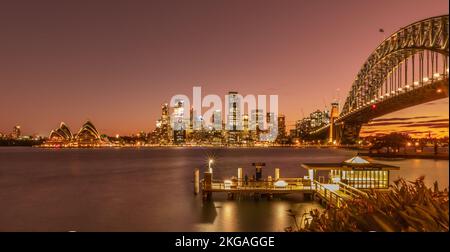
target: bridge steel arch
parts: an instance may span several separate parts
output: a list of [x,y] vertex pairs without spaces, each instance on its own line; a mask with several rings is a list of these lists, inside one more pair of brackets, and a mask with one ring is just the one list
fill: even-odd
[[[402,28],[384,40],[370,55],[356,76],[339,116],[335,121],[335,140],[342,144],[352,144],[358,137],[362,125],[375,118],[394,111],[437,99],[448,97],[448,69],[449,39],[449,15],[443,15],[422,20]],[[313,136],[326,136],[329,129],[328,125],[309,133]]]

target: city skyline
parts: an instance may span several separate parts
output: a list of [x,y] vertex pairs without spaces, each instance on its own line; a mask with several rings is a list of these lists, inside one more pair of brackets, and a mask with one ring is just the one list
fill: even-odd
[[[291,245],[321,247],[323,238],[301,241],[302,233],[342,232],[395,233],[449,232],[449,226],[449,23],[449,2],[445,0],[125,0],[112,1],[4,0],[0,8],[0,199],[4,207],[0,213],[0,232],[148,232],[155,241],[142,238],[150,248],[206,249],[227,248],[288,250]],[[354,238],[339,237],[329,243],[337,248],[353,242]],[[366,243],[386,247],[386,243],[377,238]],[[119,240],[106,238],[104,244],[112,243],[117,249]],[[136,242],[122,242],[127,249]],[[416,240],[402,244],[418,244]],[[282,232],[292,237],[286,240]]]
[[[443,111],[448,110],[448,98],[446,98],[415,106],[380,117],[372,120],[368,123],[363,125],[360,135],[361,138],[373,136],[381,136],[396,132],[399,133],[405,133],[414,138],[439,138],[448,137],[449,133],[449,123],[448,118],[442,118],[439,112],[429,113],[425,115],[409,117],[410,112],[424,106],[443,106]],[[160,118],[155,121],[155,126],[153,130],[146,132],[142,130],[126,135],[114,134],[101,134],[109,137],[130,136],[138,136],[144,133],[149,135],[156,133],[158,136],[158,130],[171,125],[176,128],[177,121],[182,120],[184,126],[180,126],[182,130],[199,131],[205,130],[210,131],[223,132],[227,131],[227,123],[221,119],[227,117],[222,115],[223,110],[215,110],[211,118],[211,123],[207,124],[201,116],[196,116],[192,106],[189,112],[176,112],[180,109],[179,100],[176,105],[171,109],[167,102],[161,105],[162,114]],[[283,113],[278,113],[278,120],[283,117],[283,128],[281,136],[289,136],[291,140],[298,138],[302,130],[302,122],[308,122],[307,127],[319,128],[330,123],[330,111],[327,109],[323,110],[317,109],[301,119],[297,120],[294,127],[287,127],[286,122],[288,121]],[[264,128],[262,120],[267,121],[267,130],[271,131],[273,126],[269,121],[272,113],[267,112],[267,115],[263,115],[263,112],[257,109],[243,112],[240,120],[243,125],[242,131],[250,130],[257,133],[256,127]],[[0,136],[18,138],[21,136],[35,136],[47,138],[47,135],[38,135],[22,134],[21,125],[15,125],[10,132],[0,132]],[[48,133],[48,138],[52,138],[52,134],[59,129],[53,129]],[[66,122],[60,121],[60,127],[67,127]],[[185,114],[189,115],[189,119],[181,119]],[[229,119],[232,126],[237,119]],[[82,128],[92,120],[87,119]],[[176,120],[171,122],[172,118]]]
[[[201,85],[207,93],[225,94],[231,89],[243,94],[278,94],[280,98],[280,111],[286,115],[288,128],[292,128],[296,121],[318,109],[324,110],[336,98],[343,103],[353,80],[368,55],[382,40],[400,27],[427,17],[443,14],[441,9],[448,9],[447,1],[436,1],[432,4],[418,1],[405,6],[398,2],[389,2],[391,8],[385,10],[380,3],[360,3],[356,1],[345,1],[338,4],[326,2],[313,3],[300,1],[280,3],[254,6],[251,2],[213,5],[199,1],[194,4],[181,3],[175,7],[164,4],[130,5],[110,4],[107,10],[97,3],[91,5],[51,3],[30,3],[25,6],[11,2],[2,8],[1,23],[10,25],[4,29],[6,42],[0,46],[0,51],[4,56],[0,61],[4,73],[0,79],[1,87],[5,91],[0,103],[0,132],[10,132],[14,125],[21,125],[24,134],[36,133],[45,136],[62,121],[74,127],[89,119],[95,122],[102,133],[127,135],[143,130],[148,132],[154,129],[161,104],[176,93],[188,93],[193,86]],[[414,118],[434,114],[432,120],[447,120],[447,125],[436,130],[448,135],[448,97],[431,105],[422,105],[388,115],[383,118]],[[70,19],[81,15],[85,18],[74,23]],[[398,124],[386,124],[378,126],[400,128]],[[333,48],[328,49],[325,43],[333,43]],[[421,13],[407,10],[421,8]],[[371,126],[361,133],[373,131]],[[64,10],[64,16],[58,14],[58,10]],[[328,27],[328,22],[333,22],[334,27]],[[354,22],[361,18],[366,22]],[[343,27],[337,32],[335,26]],[[381,27],[385,33],[378,32]]]

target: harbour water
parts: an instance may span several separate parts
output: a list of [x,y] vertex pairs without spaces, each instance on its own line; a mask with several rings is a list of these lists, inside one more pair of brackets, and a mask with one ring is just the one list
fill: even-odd
[[[339,162],[351,157],[357,152],[349,150],[321,148],[174,148],[63,149],[17,148],[0,148],[0,200],[2,208],[0,212],[0,231],[283,231],[285,227],[292,225],[292,219],[287,215],[287,210],[292,209],[300,213],[320,206],[314,202],[301,202],[298,196],[292,195],[270,201],[247,199],[228,201],[225,196],[214,196],[214,201],[206,204],[202,202],[201,196],[193,196],[193,172],[194,168],[206,169],[208,158],[215,159],[213,169],[215,178],[225,178],[237,175],[237,168],[241,167],[250,176],[254,173],[251,162],[265,162],[267,167],[263,169],[263,176],[273,175],[275,167],[281,168],[281,177],[299,177],[307,174],[299,165],[304,162]],[[391,172],[391,181],[400,176],[412,180],[422,175],[426,175],[426,183],[431,186],[435,180],[442,187],[449,187],[449,160],[399,159],[397,160],[374,160],[378,162],[400,166],[400,170]]]

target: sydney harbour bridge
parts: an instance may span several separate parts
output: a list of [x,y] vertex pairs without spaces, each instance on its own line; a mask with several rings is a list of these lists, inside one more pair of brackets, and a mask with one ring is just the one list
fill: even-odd
[[353,144],[359,136],[362,125],[373,119],[398,110],[447,97],[449,84],[448,79],[449,70],[448,65],[449,43],[449,15],[443,15],[419,21],[402,28],[384,40],[370,55],[356,76],[341,111],[340,112],[336,103],[332,106],[329,124],[309,132],[309,137],[313,139],[326,139],[330,142],[336,142],[342,144]]

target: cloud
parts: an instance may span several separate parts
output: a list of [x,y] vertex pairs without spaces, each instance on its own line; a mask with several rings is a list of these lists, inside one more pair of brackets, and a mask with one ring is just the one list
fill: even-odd
[[380,132],[379,130],[363,130],[362,129],[361,134],[368,134]]
[[430,126],[430,128],[447,128],[448,130],[449,126],[449,123],[444,124],[446,123],[444,123],[440,123],[442,124]]
[[449,122],[449,121],[448,117],[447,119],[437,119],[424,121],[429,123],[440,122]]
[[423,123],[415,123],[402,126],[403,127],[420,127],[437,128],[447,128],[449,127],[449,123],[430,123],[427,122]]
[[429,131],[425,131],[413,130],[405,130],[407,131],[402,131],[403,133],[412,134],[426,134],[424,133],[428,134]]
[[[443,119],[437,119],[429,120],[414,122],[394,121],[386,120],[388,121],[383,121],[372,123],[367,124],[366,126],[372,127],[377,126],[391,126],[395,125],[401,127],[410,127],[423,126],[427,126],[427,124],[432,125],[436,123],[447,123],[447,126],[449,121],[448,117]],[[427,118],[431,118],[433,117],[429,117]],[[437,116],[432,116],[435,117]]]
[[[413,136],[421,137],[425,135],[428,135],[430,131],[434,134],[441,135],[448,135],[449,129],[449,118],[445,116],[435,115],[424,115],[416,116],[410,116],[412,117],[405,116],[382,118],[377,118],[364,125],[361,131],[361,135],[366,136],[373,135],[371,136],[378,135],[388,134],[394,132],[401,132]],[[433,104],[448,104],[448,100],[444,101],[437,101]]]
[[414,122],[379,122],[377,123],[369,123],[367,126],[373,127],[378,126],[387,126],[396,125],[400,126],[412,123]]
[[417,119],[422,119],[435,118],[439,116],[417,116],[415,117],[401,117],[387,118],[383,118],[373,119],[372,122],[382,122],[399,121],[405,121]]

